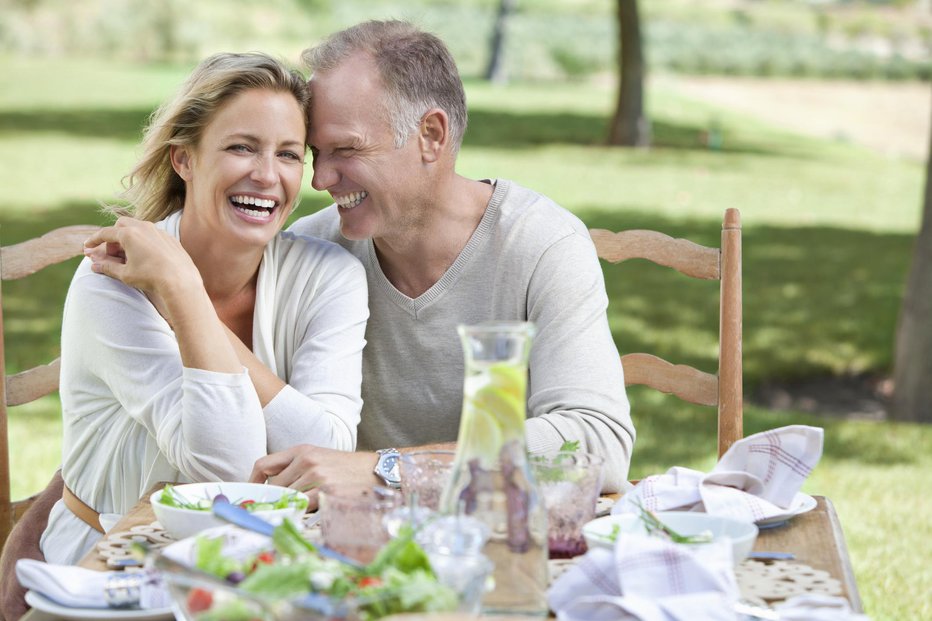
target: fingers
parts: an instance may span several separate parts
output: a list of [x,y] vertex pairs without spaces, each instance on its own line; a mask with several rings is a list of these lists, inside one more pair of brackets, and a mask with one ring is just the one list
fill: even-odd
[[128,230],[149,227],[153,227],[152,223],[138,220],[134,218],[124,216],[119,218],[114,225],[107,227],[102,227],[85,240],[84,245],[86,249],[91,248],[95,248],[103,244],[107,244],[106,251],[108,255],[115,256],[122,254],[123,239]]
[[300,481],[306,472],[312,470],[315,462],[313,457],[316,447],[309,445],[298,445],[288,449],[276,452],[258,459],[255,463],[249,481],[254,482],[268,482],[280,485],[289,486]]
[[118,225],[122,217],[115,225],[107,227],[102,227],[85,240],[84,245],[85,248],[94,248],[106,243],[120,243],[120,233]]
[[269,477],[279,474],[291,461],[292,457],[286,453],[290,451],[282,451],[259,458],[255,463],[249,478],[249,482],[265,483]]
[[319,488],[315,488],[305,493],[308,498],[309,504],[308,502],[307,512],[312,512],[316,511],[319,507]]

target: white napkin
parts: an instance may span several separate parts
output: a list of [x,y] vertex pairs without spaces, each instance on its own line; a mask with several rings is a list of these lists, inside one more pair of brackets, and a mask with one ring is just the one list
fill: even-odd
[[675,544],[662,538],[631,534],[621,534],[613,551],[597,548],[584,555],[577,564],[559,577],[548,590],[548,604],[561,621],[699,621],[736,620],[734,606],[739,593],[734,574],[730,541],[724,540],[707,544],[686,546]]
[[638,502],[646,509],[653,511],[698,511],[755,522],[786,513],[800,487],[821,458],[824,432],[821,428],[799,425],[792,425],[752,435],[736,442],[722,457],[709,474],[681,467],[672,468],[662,475],[655,475],[645,478],[613,507],[612,513],[638,512]]
[[[16,564],[16,573],[21,585],[63,606],[75,608],[109,608],[105,596],[105,590],[111,576],[125,576],[124,572],[101,572],[75,566],[50,564],[32,559],[19,559]],[[140,592],[140,608],[161,608],[170,605],[169,595],[162,587],[157,575],[147,573]]]

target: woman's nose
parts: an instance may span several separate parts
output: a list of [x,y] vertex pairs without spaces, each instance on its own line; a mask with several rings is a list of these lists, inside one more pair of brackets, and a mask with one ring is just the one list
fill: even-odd
[[277,172],[275,166],[275,156],[258,154],[255,159],[255,162],[252,173],[252,178],[256,181],[264,185],[270,185],[275,183],[277,179]]

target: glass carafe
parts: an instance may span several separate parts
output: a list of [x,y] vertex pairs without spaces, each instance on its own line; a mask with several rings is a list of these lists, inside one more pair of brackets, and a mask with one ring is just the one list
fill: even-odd
[[547,558],[547,514],[528,461],[525,430],[528,357],[534,332],[533,324],[525,322],[489,322],[458,327],[465,355],[465,372],[463,402],[456,455],[451,478],[442,498],[441,511],[448,513],[464,513],[479,519],[488,526],[490,533],[484,552],[494,563],[494,588],[483,598],[483,612],[487,614],[547,615],[546,592],[548,579]]

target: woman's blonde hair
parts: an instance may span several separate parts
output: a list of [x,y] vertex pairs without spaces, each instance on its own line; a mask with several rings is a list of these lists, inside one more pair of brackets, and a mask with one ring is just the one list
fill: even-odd
[[163,104],[154,112],[144,133],[142,144],[142,155],[132,170],[124,179],[125,189],[119,196],[126,204],[121,206],[106,206],[107,210],[116,215],[131,215],[139,219],[154,222],[185,206],[185,183],[172,167],[170,152],[172,146],[196,146],[206,127],[220,108],[233,97],[247,90],[258,89],[292,93],[306,117],[309,96],[304,77],[270,56],[260,53],[221,53],[209,57],[200,63],[185,82],[176,96]]

